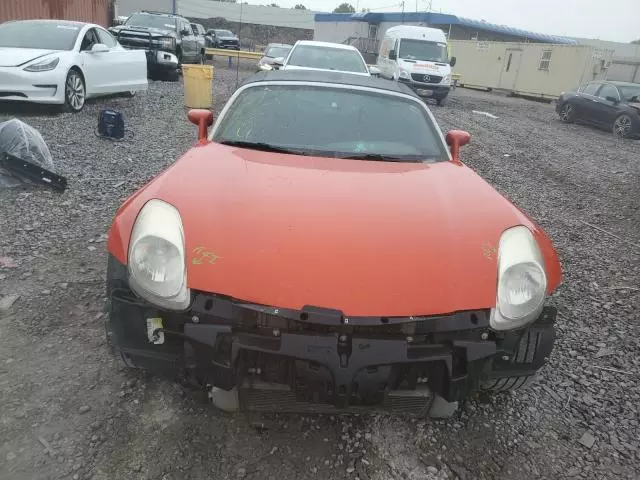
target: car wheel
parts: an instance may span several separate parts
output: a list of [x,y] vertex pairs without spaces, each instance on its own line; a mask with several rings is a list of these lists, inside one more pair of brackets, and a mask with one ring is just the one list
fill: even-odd
[[565,123],[573,123],[575,120],[575,111],[573,107],[570,103],[564,103],[561,108],[559,113],[561,120]]
[[165,78],[167,81],[174,82],[179,81],[180,75],[180,70],[176,69],[174,70],[170,70],[165,73]]
[[622,138],[627,138],[631,135],[633,127],[633,119],[627,114],[623,114],[618,116],[614,122],[613,129],[613,133],[615,137]]
[[539,347],[539,338],[537,332],[531,331],[525,333],[520,340],[518,347],[515,351],[511,360],[505,370],[501,370],[495,367],[491,372],[488,379],[484,380],[480,383],[481,390],[496,392],[504,392],[517,390],[526,387],[534,382],[536,378],[535,373],[527,375],[516,376],[508,375],[509,370],[522,366],[527,366],[534,356],[539,352],[535,352]]
[[76,113],[82,110],[84,106],[86,97],[86,87],[85,82],[80,72],[77,69],[73,68],[68,73],[65,83],[65,107],[71,112]]
[[442,97],[444,98],[440,98],[436,99],[436,102],[438,106],[446,106],[446,105],[448,102],[447,97]]

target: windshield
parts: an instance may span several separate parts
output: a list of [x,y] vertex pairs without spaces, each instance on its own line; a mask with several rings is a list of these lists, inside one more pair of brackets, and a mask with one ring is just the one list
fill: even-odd
[[286,57],[290,51],[291,47],[287,47],[277,46],[276,47],[272,47],[267,50],[265,54],[266,57],[275,58],[282,57]]
[[125,25],[132,26],[145,27],[165,30],[169,29],[174,30],[176,29],[176,21],[172,18],[160,15],[140,14],[134,14],[126,20]]
[[62,23],[48,22],[27,21],[23,22],[8,22],[0,25],[0,47],[57,50],[71,50],[75,44],[77,36],[80,31],[80,26]]
[[257,149],[267,150],[266,145],[273,149],[290,150],[297,154],[333,157],[351,157],[362,158],[379,156],[373,160],[420,162],[448,161],[448,156],[435,124],[430,118],[424,106],[417,101],[388,93],[367,91],[354,88],[344,88],[315,85],[262,85],[250,86],[241,92],[222,119],[213,136],[213,141],[220,143],[243,143],[246,148],[255,143]]
[[287,61],[287,65],[328,70],[335,70],[360,73],[368,73],[366,66],[357,51],[348,49],[335,48],[313,45],[301,45],[294,48],[289,59]]
[[216,36],[227,37],[232,37],[234,36],[232,32],[228,30],[214,30]]
[[447,47],[445,43],[440,43],[420,40],[408,39],[401,39],[398,55],[399,58],[407,60],[415,60],[439,62],[446,63],[448,59]]
[[638,85],[634,85],[620,86],[619,84],[618,88],[623,99],[623,100],[628,102],[633,101],[640,101],[640,84]]

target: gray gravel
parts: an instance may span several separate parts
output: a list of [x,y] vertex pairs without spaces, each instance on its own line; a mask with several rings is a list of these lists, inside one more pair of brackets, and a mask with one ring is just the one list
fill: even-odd
[[[560,124],[551,105],[458,89],[447,108],[432,107],[443,128],[464,128],[473,134],[472,143],[463,149],[464,160],[532,217],[551,235],[563,261],[565,280],[554,300],[560,312],[557,346],[537,385],[516,394],[471,399],[450,420],[427,422],[385,417],[227,416],[216,412],[174,383],[128,372],[108,355],[103,337],[105,234],[116,208],[125,198],[184,153],[195,140],[195,127],[187,123],[180,84],[153,82],[148,92],[133,99],[113,98],[92,103],[80,114],[42,114],[39,108],[15,111],[15,115],[42,131],[61,173],[69,177],[70,189],[60,196],[42,189],[0,190],[0,353],[0,478],[23,479],[83,478],[102,479],[304,479],[585,478],[638,478],[640,461],[640,374],[638,318],[640,275],[640,142],[614,140],[610,134],[582,126]],[[105,105],[121,109],[135,137],[119,144],[94,137],[98,110]],[[236,72],[226,70],[222,61],[214,74],[216,112],[235,88]],[[497,119],[477,114],[472,110],[491,112]],[[0,122],[14,115],[0,112]]]

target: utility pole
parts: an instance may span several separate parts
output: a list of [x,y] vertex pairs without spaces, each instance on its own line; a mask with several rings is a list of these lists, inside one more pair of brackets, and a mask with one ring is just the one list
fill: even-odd
[[404,24],[404,12],[405,6],[405,2],[404,0],[401,2],[402,10],[402,24]]

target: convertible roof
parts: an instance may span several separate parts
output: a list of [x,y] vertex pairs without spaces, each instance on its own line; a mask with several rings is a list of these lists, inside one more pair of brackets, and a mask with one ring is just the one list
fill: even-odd
[[415,93],[405,85],[401,83],[376,77],[371,77],[346,73],[327,71],[297,70],[278,70],[274,71],[260,72],[248,78],[242,85],[266,81],[293,82],[326,83],[348,85],[356,87],[365,87],[378,89],[418,97]]

